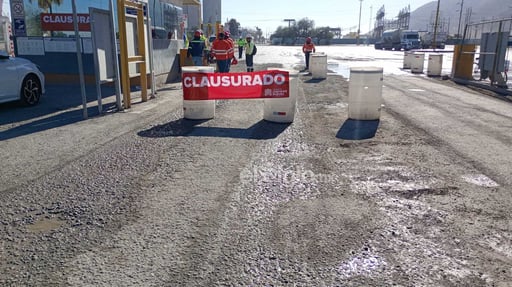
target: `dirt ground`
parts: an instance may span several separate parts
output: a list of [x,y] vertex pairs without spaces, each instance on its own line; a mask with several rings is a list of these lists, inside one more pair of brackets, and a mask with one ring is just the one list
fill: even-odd
[[[297,112],[293,124],[277,124],[262,120],[263,100],[217,101],[215,118],[207,121],[194,121],[182,119],[180,84],[171,84],[150,102],[134,105],[132,110],[5,140],[0,144],[4,166],[0,180],[5,183],[0,189],[0,285],[5,286],[500,286],[512,286],[512,234],[509,153],[511,146],[510,104],[437,80],[418,78],[384,77],[384,107],[378,121],[355,121],[348,119],[348,80],[331,74],[324,81],[302,74],[300,78]],[[243,71],[245,66],[242,60],[232,71]],[[279,65],[256,66],[256,71]],[[448,109],[450,103],[457,107],[457,111]]]

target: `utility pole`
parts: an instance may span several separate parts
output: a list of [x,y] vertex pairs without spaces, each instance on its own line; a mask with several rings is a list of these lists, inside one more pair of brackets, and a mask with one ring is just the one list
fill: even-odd
[[370,35],[371,37],[372,38],[373,38],[372,23],[372,7],[374,6],[370,6],[370,11],[369,28],[367,41],[367,45],[371,44],[370,43]]
[[437,46],[436,40],[437,36],[438,22],[439,17],[440,1],[442,0],[438,0],[438,2],[437,6],[435,22],[434,27],[434,32],[432,44],[432,48],[435,50]]
[[462,12],[464,3],[464,0],[461,0],[460,5],[461,5],[459,13],[459,17],[458,28],[457,37],[461,38],[460,37],[461,23]]
[[295,19],[285,19],[282,21],[288,22],[289,26],[287,27],[290,28],[291,24],[291,22],[295,22]]
[[360,29],[361,19],[362,3],[363,0],[359,0],[360,2],[359,20],[358,28],[357,33],[357,45],[359,45],[360,35]]

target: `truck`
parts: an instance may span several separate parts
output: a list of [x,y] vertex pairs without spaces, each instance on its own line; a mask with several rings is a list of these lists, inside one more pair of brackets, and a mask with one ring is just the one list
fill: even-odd
[[447,32],[443,32],[439,31],[436,34],[435,39],[436,39],[435,43],[435,47],[433,47],[434,43],[433,44],[434,36],[434,32],[425,32],[420,34],[421,45],[423,49],[433,48],[438,49],[444,49],[447,38]]
[[419,35],[419,31],[413,30],[393,29],[395,30],[387,30],[383,32],[381,39],[374,44],[375,49],[382,50],[380,49],[389,50],[393,50],[397,51],[404,50],[419,49],[421,48],[421,44]]

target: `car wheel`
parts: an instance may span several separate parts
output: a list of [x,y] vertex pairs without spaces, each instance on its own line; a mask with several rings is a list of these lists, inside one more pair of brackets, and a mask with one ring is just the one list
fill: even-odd
[[20,93],[20,97],[22,102],[27,105],[31,106],[35,105],[39,102],[41,95],[42,91],[40,82],[36,75],[27,75],[23,81]]

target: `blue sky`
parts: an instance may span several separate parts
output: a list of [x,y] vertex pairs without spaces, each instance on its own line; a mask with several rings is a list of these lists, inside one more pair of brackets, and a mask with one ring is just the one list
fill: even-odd
[[[242,27],[249,27],[253,28],[257,26],[262,29],[264,34],[273,32],[279,26],[287,26],[289,22],[283,22],[283,19],[294,19],[299,20],[306,17],[311,20],[314,20],[316,27],[324,26],[339,27],[343,29],[343,33],[347,33],[351,30],[355,32],[358,26],[360,5],[361,3],[361,33],[366,33],[370,27],[370,16],[372,19],[372,28],[377,10],[384,5],[387,19],[391,19],[397,16],[400,10],[410,5],[411,11],[427,3],[432,2],[432,0],[363,0],[362,3],[358,0],[311,0],[307,1],[291,0],[222,0],[222,21],[229,19],[234,18],[240,23]],[[373,6],[372,11],[370,15],[370,6]]]

